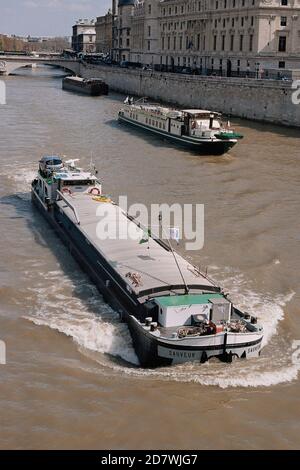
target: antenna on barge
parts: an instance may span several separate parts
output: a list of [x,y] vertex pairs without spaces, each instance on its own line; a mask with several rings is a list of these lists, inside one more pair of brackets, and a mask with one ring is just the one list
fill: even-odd
[[94,164],[93,157],[93,153],[91,150],[90,165],[90,169],[91,173],[95,173],[93,174],[98,175],[98,170],[96,169],[96,165]]
[[[177,267],[182,279],[183,283],[185,287],[185,294],[189,294],[189,288],[187,284],[182,271],[180,267],[174,250],[170,241],[169,237],[166,237],[168,241],[169,246],[175,261]],[[162,215],[160,212],[159,217],[159,221],[160,227],[163,233],[165,233],[162,223]]]

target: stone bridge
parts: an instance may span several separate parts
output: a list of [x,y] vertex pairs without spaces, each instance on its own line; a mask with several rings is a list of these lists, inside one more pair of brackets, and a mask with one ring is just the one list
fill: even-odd
[[51,57],[45,58],[26,56],[0,56],[0,75],[9,75],[13,73],[20,68],[30,66],[37,64],[48,65],[61,68],[73,74],[78,75],[80,71],[80,62],[76,59],[66,59],[59,57]]

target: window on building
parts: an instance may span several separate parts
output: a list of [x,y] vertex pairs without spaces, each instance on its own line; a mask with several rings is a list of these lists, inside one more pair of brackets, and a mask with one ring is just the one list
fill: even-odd
[[222,51],[226,50],[225,49],[225,35],[222,35]]
[[240,35],[240,49],[241,53],[243,50],[243,46],[244,36],[242,35]]
[[282,16],[280,20],[280,25],[284,27],[288,26],[287,25],[287,18],[286,16]]
[[281,52],[286,52],[286,38],[287,40],[286,36],[279,36],[279,42],[278,51]]
[[253,37],[252,33],[249,37],[249,51],[252,52],[253,50]]

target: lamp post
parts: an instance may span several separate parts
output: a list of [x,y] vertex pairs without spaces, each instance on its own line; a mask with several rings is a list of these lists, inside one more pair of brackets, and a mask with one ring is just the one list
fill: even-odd
[[259,78],[260,64],[261,63],[257,62],[255,63],[256,79],[257,79]]
[[115,47],[115,41],[116,37],[115,36],[116,28],[117,10],[116,0],[112,0],[112,42],[111,47],[112,47],[110,55],[111,55],[111,59],[112,61],[114,59],[113,54],[114,56],[113,52]]

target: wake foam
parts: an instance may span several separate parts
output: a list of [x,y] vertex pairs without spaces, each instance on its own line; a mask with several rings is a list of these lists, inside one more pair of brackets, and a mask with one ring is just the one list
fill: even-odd
[[[129,331],[125,324],[120,323],[118,314],[111,309],[103,300],[94,286],[89,283],[87,279],[80,277],[72,281],[58,271],[51,271],[43,275],[47,285],[46,287],[39,286],[30,289],[36,296],[36,307],[32,315],[25,317],[37,325],[49,327],[70,337],[80,346],[89,350],[122,358],[127,362],[138,365],[138,360],[133,348]],[[71,295],[73,290],[75,294]]]
[[[276,335],[279,323],[284,317],[283,307],[293,298],[293,293],[271,299],[271,296],[261,296],[245,288],[245,281],[240,274],[227,278],[234,296],[238,298],[241,308],[244,304],[250,313],[257,314],[265,329],[265,348],[261,357],[257,359],[233,362],[233,364],[225,364],[213,360],[203,365],[190,363],[156,370],[145,370],[138,367],[138,362],[127,326],[119,322],[118,314],[109,307],[83,274],[79,273],[71,279],[57,270],[40,274],[40,283],[29,290],[36,296],[36,306],[31,315],[25,318],[40,326],[46,326],[70,337],[78,346],[80,351],[94,360],[100,365],[100,372],[105,375],[122,374],[135,378],[192,383],[208,386],[217,386],[221,388],[236,387],[267,387],[296,380],[300,366],[292,364],[292,340],[282,335]],[[123,361],[109,359],[109,356],[122,359]]]
[[27,192],[29,193],[32,180],[34,179],[37,174],[37,162],[32,162],[26,163],[25,168],[23,163],[16,161],[15,160],[13,164],[7,164],[3,166],[2,171],[2,175],[7,177],[7,179],[12,181],[15,183],[14,186],[16,188],[16,192]]
[[[280,366],[275,365],[270,367],[269,359],[263,360],[253,360],[251,365],[249,361],[245,362],[241,361],[229,365],[215,362],[209,362],[203,365],[197,365],[188,363],[183,366],[176,366],[172,368],[162,370],[156,370],[126,369],[122,368],[123,374],[125,369],[125,373],[130,376],[149,378],[184,383],[193,383],[205,386],[216,386],[223,389],[241,387],[245,388],[268,387],[293,381],[297,379],[300,366],[292,364],[288,361]],[[116,373],[121,371],[120,367],[114,366],[113,368]]]
[[222,270],[216,266],[209,268],[214,271],[222,287],[230,293],[230,297],[234,304],[243,311],[247,311],[252,315],[257,316],[259,321],[264,326],[264,335],[263,346],[266,346],[277,332],[278,327],[284,316],[284,307],[291,301],[295,294],[293,290],[284,295],[279,294],[273,295],[269,293],[257,293],[255,290],[251,281],[247,280],[243,274],[231,268],[226,268]]

